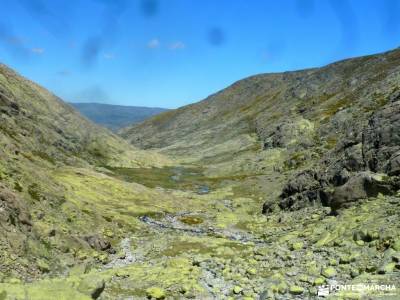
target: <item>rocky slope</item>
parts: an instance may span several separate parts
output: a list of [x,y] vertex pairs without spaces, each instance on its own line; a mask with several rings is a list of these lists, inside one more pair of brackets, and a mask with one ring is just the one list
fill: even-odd
[[139,123],[150,117],[166,111],[168,109],[150,107],[128,106],[115,105],[95,103],[69,103],[83,115],[93,122],[106,127],[114,131],[120,129],[129,125]]
[[[398,284],[400,276],[400,197],[398,180],[400,49],[386,53],[339,62],[322,68],[278,74],[259,75],[241,81],[199,103],[164,113],[135,126],[122,131],[122,135],[141,150],[130,146],[119,138],[91,124],[53,96],[5,67],[1,68],[2,114],[1,131],[0,194],[0,299],[316,299],[321,286],[341,284]],[[330,299],[399,299],[398,286],[397,290],[331,291]]]
[[[322,68],[277,74],[259,75],[242,80],[198,103],[159,115],[142,123],[122,130],[121,134],[133,144],[145,149],[160,149],[165,153],[181,156],[182,160],[210,164],[218,163],[234,155],[242,157],[244,152],[261,150],[268,151],[279,151],[284,158],[283,165],[277,166],[283,172],[296,174],[282,189],[280,208],[299,208],[318,202],[338,209],[347,202],[381,192],[389,193],[397,190],[399,185],[395,178],[390,182],[378,184],[376,177],[364,171],[378,172],[390,176],[399,174],[399,102],[400,98],[399,77],[400,50],[396,50],[387,53],[341,61]],[[355,195],[349,195],[344,185],[349,180],[349,185],[371,185],[369,192],[354,191]],[[271,210],[273,203],[267,203],[264,210]],[[233,170],[241,175],[246,170]]]
[[[42,271],[61,270],[65,263],[62,252],[77,251],[89,246],[83,236],[97,234],[94,220],[95,216],[84,216],[79,206],[83,203],[73,203],[73,199],[67,195],[67,190],[63,185],[64,179],[59,177],[69,173],[80,176],[96,168],[121,166],[134,167],[165,166],[171,163],[168,159],[158,154],[135,149],[120,138],[86,120],[68,105],[44,89],[19,75],[4,65],[0,65],[0,222],[2,229],[0,233],[0,271],[2,276],[17,275],[27,278],[34,277]],[[79,228],[79,222],[87,222],[90,226]]]
[[[380,203],[398,203],[400,185],[399,170],[400,125],[399,121],[400,87],[400,50],[396,49],[385,53],[341,61],[321,68],[276,74],[259,75],[242,80],[200,102],[172,111],[167,112],[121,131],[122,136],[135,145],[144,149],[156,149],[163,153],[177,157],[183,162],[201,165],[206,175],[217,179],[222,177],[238,184],[240,191],[251,185],[252,191],[245,196],[253,199],[258,198],[263,213],[273,218],[282,213],[282,224],[293,227],[294,219],[305,213],[310,217],[308,209],[327,212],[330,217],[323,218],[322,223],[332,217],[332,222],[341,230],[332,232],[333,228],[326,227],[325,240],[313,241],[312,234],[306,238],[300,233],[295,234],[302,244],[306,240],[308,252],[314,259],[320,260],[313,245],[324,245],[323,249],[335,257],[343,253],[363,252],[363,247],[356,250],[346,238],[360,246],[367,242],[369,251],[366,255],[374,267],[359,262],[351,266],[364,275],[364,280],[374,278],[374,273],[382,274],[386,271],[376,271],[390,260],[389,256],[398,237],[398,214],[388,207],[382,208],[380,217],[370,211],[373,204],[364,204],[367,199]],[[339,265],[340,275],[332,276],[342,280],[348,275],[350,281],[358,276],[351,273],[347,266]],[[357,217],[365,209],[374,221],[363,222]],[[295,273],[301,273],[305,270],[292,260],[285,266],[297,265]],[[393,220],[387,227],[380,223],[379,218]],[[306,232],[313,229],[304,223],[300,227]],[[350,225],[344,217],[361,223]],[[375,261],[372,257],[383,257],[384,261]],[[255,207],[257,201],[249,202],[248,206]]]

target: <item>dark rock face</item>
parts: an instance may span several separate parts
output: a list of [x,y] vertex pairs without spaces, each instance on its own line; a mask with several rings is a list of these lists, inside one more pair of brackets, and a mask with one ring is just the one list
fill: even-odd
[[375,172],[383,172],[392,175],[400,175],[400,101],[396,102],[387,104],[384,108],[373,115],[369,122],[364,134],[363,149],[366,162],[371,170]]
[[[347,128],[343,138],[332,153],[325,156],[318,164],[316,169],[303,171],[292,177],[283,188],[279,205],[281,209],[298,209],[312,205],[322,205],[331,207],[334,211],[350,206],[356,201],[370,197],[376,197],[378,193],[393,194],[399,187],[397,175],[400,175],[400,104],[399,97],[392,97],[393,99],[370,117],[365,127],[357,133],[357,128],[351,127]],[[268,209],[263,208],[266,214]],[[377,175],[377,173],[385,175]]]

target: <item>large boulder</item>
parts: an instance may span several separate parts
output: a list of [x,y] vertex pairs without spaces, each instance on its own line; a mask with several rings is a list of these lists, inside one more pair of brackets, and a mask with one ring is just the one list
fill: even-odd
[[3,224],[5,226],[16,226],[22,229],[28,229],[32,226],[31,219],[28,208],[23,200],[15,193],[9,189],[4,185],[0,183],[0,224]]
[[99,251],[107,251],[111,253],[115,252],[116,251],[112,248],[111,243],[102,237],[96,234],[94,235],[86,236],[84,239],[89,245],[92,248]]
[[328,199],[327,204],[335,211],[339,210],[338,209],[350,207],[355,202],[359,200],[378,196],[379,193],[386,194],[391,194],[395,191],[393,185],[390,181],[385,175],[381,174],[376,174],[369,172],[360,172],[351,177],[344,185],[336,187],[330,195],[328,195]]

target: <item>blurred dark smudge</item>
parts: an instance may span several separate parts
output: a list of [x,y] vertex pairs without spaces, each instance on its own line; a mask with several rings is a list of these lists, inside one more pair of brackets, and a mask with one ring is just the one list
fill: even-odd
[[296,0],[296,9],[298,14],[302,17],[308,17],[313,14],[314,10],[314,4],[315,6],[314,0]]
[[118,25],[121,14],[125,11],[126,7],[126,0],[96,0],[104,6],[103,13],[102,22],[100,26],[101,29],[100,34],[88,37],[84,44],[82,48],[81,59],[83,66],[89,68],[93,67],[97,62],[99,56],[104,49],[108,47],[112,47],[116,41],[118,37]]
[[[69,27],[68,23],[67,23],[63,17],[65,13],[64,9],[51,10],[48,6],[45,5],[43,1],[39,0],[18,0],[21,4],[35,20],[41,24],[48,32],[55,36],[63,36],[67,31]],[[64,14],[56,13],[60,11]]]
[[339,45],[339,51],[345,50],[348,53],[355,49],[358,43],[359,33],[358,27],[358,23],[354,12],[348,0],[330,0],[330,4],[335,14],[338,19],[340,24],[341,36],[341,45]]
[[26,48],[22,39],[15,35],[13,31],[10,27],[5,24],[0,22],[0,45],[1,45],[9,52],[17,58],[20,59],[26,59],[28,58],[30,53],[28,49]]
[[220,46],[224,44],[226,40],[225,34],[223,30],[222,29],[218,27],[214,27],[209,30],[207,34],[208,42],[213,46]]
[[397,0],[385,0],[387,1],[382,1],[384,2],[383,13],[383,22],[382,27],[384,34],[390,35],[394,35],[398,33],[399,32],[400,22],[400,2]]
[[146,17],[151,17],[155,16],[158,12],[159,8],[159,4],[158,0],[141,0],[140,3],[140,10],[142,14]]
[[85,67],[91,67],[95,64],[101,50],[102,46],[102,41],[101,37],[96,36],[98,37],[89,37],[86,41],[83,46],[82,53],[82,63],[83,63]]

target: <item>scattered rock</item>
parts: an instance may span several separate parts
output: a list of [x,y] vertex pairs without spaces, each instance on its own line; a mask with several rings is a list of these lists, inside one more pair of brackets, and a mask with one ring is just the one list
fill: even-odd
[[324,269],[323,269],[321,273],[321,275],[322,275],[327,278],[331,278],[335,276],[336,274],[336,270],[332,267],[328,267]]
[[395,251],[400,251],[400,238],[397,239],[393,242],[392,247]]
[[393,272],[396,266],[396,263],[392,262],[384,264],[378,269],[378,273],[380,274],[384,274]]
[[243,288],[239,286],[234,286],[233,291],[234,294],[240,294],[243,290]]
[[40,271],[45,272],[43,273],[48,273],[50,271],[50,267],[48,263],[45,261],[41,259],[37,261],[37,265]]
[[392,256],[392,260],[395,262],[400,263],[400,252],[395,252],[397,253],[393,253]]
[[291,286],[289,289],[289,291],[290,293],[295,295],[299,295],[304,293],[304,288],[303,288],[299,286]]
[[321,277],[319,277],[315,279],[313,283],[315,286],[323,285],[326,281],[325,278]]
[[292,244],[291,244],[290,248],[292,251],[297,250],[299,250],[303,248],[304,246],[303,242],[296,242]]
[[148,298],[153,299],[165,299],[166,295],[164,290],[162,288],[158,287],[153,287],[146,289],[146,294]]
[[257,269],[253,268],[251,268],[247,270],[247,273],[250,275],[256,275],[257,273]]

